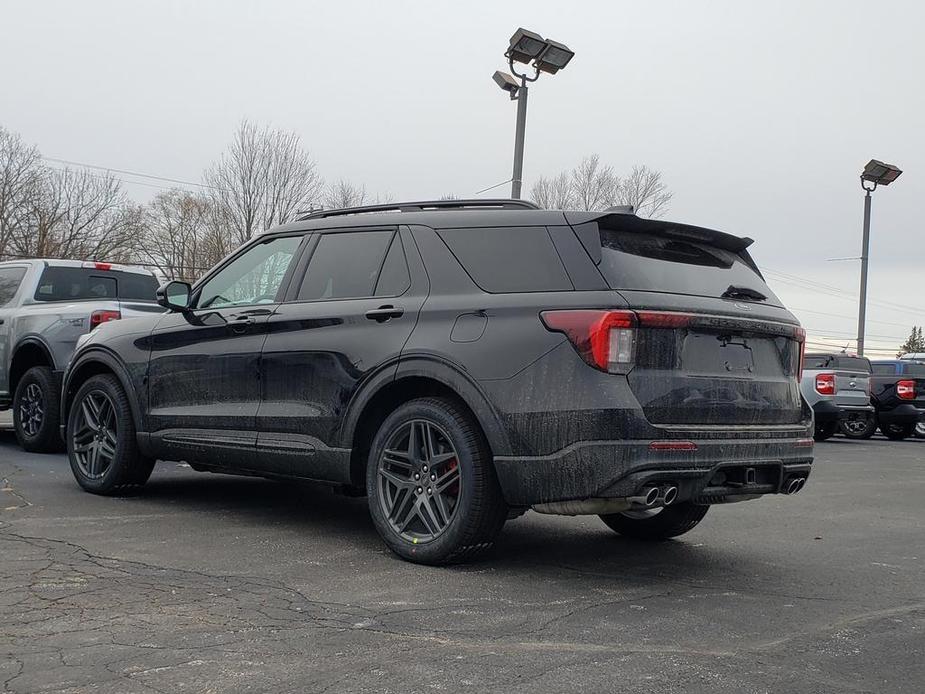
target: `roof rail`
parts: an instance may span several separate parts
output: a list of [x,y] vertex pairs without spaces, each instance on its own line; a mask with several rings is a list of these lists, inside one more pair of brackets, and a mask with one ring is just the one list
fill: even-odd
[[384,212],[412,212],[433,210],[482,208],[536,210],[541,209],[535,203],[528,201],[502,198],[498,199],[482,198],[484,199],[458,199],[427,201],[403,202],[351,207],[328,210],[314,210],[303,216],[299,217],[298,221],[348,215]]

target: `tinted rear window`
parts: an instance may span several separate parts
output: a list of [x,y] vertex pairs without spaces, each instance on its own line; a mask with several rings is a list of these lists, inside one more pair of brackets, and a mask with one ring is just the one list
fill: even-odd
[[871,371],[871,364],[866,358],[858,357],[838,356],[835,361],[835,368],[870,373]]
[[804,357],[804,370],[811,370],[824,369],[828,367],[832,360],[831,355],[806,354]]
[[110,272],[72,267],[49,267],[44,270],[34,297],[39,301],[67,301],[115,299],[121,298],[153,301],[157,283],[155,277],[130,273]]
[[0,268],[0,307],[5,306],[13,299],[25,273],[25,268],[15,267],[8,267],[4,268]]
[[388,249],[394,235],[393,231],[329,233],[321,236],[311,258],[298,294],[298,300],[306,301],[370,297],[374,295],[374,289]]
[[117,277],[119,299],[147,301],[155,301],[158,282],[155,277],[148,275],[132,273],[119,273]]
[[737,254],[694,241],[671,238],[645,233],[602,229],[600,233],[602,252],[602,260],[599,267],[611,288],[719,297],[731,286],[750,288],[768,297],[765,303],[780,305],[780,301],[767,286],[761,277]]
[[545,227],[513,227],[505,228],[450,229],[438,232],[453,253],[476,284],[485,291],[492,293],[558,291],[573,290],[572,285]]
[[896,368],[894,364],[890,363],[883,364],[873,363],[872,366],[872,373],[876,375],[892,375],[896,373]]
[[903,370],[903,374],[912,376],[917,377],[925,377],[925,364],[919,364],[913,363],[911,364],[905,364]]

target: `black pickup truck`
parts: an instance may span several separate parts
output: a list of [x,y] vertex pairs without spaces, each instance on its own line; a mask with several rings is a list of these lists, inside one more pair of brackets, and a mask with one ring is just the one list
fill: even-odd
[[[883,434],[892,440],[901,440],[913,435],[916,430],[916,425],[925,418],[925,363],[907,360],[880,360],[871,362],[872,367],[871,386],[871,404],[876,408],[876,422]],[[863,437],[868,437],[874,432],[872,425]]]

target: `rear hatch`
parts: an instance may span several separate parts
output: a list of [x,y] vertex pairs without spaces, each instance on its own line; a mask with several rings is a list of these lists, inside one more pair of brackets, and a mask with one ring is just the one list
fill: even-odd
[[[635,363],[627,378],[649,421],[658,424],[713,425],[779,425],[800,423],[804,418],[798,378],[804,331],[767,285],[745,249],[752,241],[705,229],[643,219],[629,215],[609,215],[596,222],[600,243],[598,259],[593,244],[589,250],[610,287],[618,292],[638,316]],[[576,230],[588,249],[588,229]]]

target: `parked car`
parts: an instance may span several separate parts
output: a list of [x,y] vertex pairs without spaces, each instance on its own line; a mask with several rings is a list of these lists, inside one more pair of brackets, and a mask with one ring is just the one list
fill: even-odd
[[158,290],[167,315],[103,326],[80,347],[65,378],[63,413],[70,464],[77,481],[89,493],[112,494],[146,483],[156,459],[185,460],[196,470],[323,481],[350,493],[366,493],[374,525],[388,546],[404,559],[430,564],[460,560],[488,548],[506,520],[530,508],[551,514],[596,514],[622,535],[652,540],[682,535],[701,522],[711,505],[800,491],[811,471],[812,412],[799,393],[799,370],[805,333],[765,283],[747,250],[752,240],[698,227],[613,212],[564,212],[538,209],[529,202],[480,200],[397,204],[311,214],[253,239],[194,285],[172,282]]
[[[879,360],[872,362],[873,375],[871,380],[872,386],[871,401],[876,409],[876,419],[881,433],[893,440],[901,440],[914,435],[925,417],[925,364],[903,359]],[[866,438],[873,434],[873,430],[864,431]]]
[[150,271],[106,263],[40,259],[0,262],[0,410],[12,408],[15,432],[20,445],[28,451],[45,452],[62,448],[59,426],[61,376],[80,336],[106,322],[120,318],[164,312],[154,301],[158,282]]
[[814,436],[817,441],[825,441],[837,432],[840,426],[847,431],[866,426],[873,421],[874,409],[870,402],[870,383],[871,365],[868,359],[843,353],[807,353],[804,357],[803,375],[801,381],[801,391],[813,410],[815,423]]

